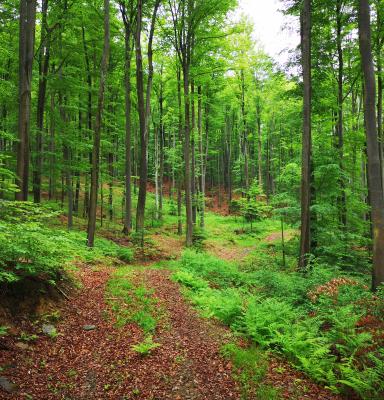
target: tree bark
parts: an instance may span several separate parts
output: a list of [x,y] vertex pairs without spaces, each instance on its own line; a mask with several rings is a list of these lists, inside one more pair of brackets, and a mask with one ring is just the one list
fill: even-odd
[[41,40],[39,54],[39,82],[38,93],[37,116],[37,121],[36,144],[33,180],[34,203],[40,203],[41,199],[42,164],[43,156],[43,140],[44,116],[46,96],[47,80],[50,56],[50,34],[48,31],[47,17],[49,0],[42,0]]
[[378,141],[377,123],[375,107],[376,107],[376,92],[374,66],[371,45],[371,33],[370,10],[369,0],[359,0],[359,38],[362,67],[364,78],[364,109],[368,162],[368,182],[370,198],[370,203],[372,211],[373,251],[373,273],[372,286],[374,290],[380,285],[384,283],[384,199],[381,178],[381,171]]
[[202,114],[202,88],[200,84],[198,87],[198,135],[199,139],[200,173],[200,228],[204,229],[205,225],[205,181],[204,160],[205,160],[204,153],[203,132],[203,128],[202,123],[203,125]]
[[[85,29],[82,25],[82,37],[84,52],[84,56],[87,75],[86,77],[88,93],[87,94],[87,123],[88,135],[90,135],[92,130],[92,76],[90,67],[90,63],[87,44],[85,34]],[[83,216],[84,218],[88,217],[89,213],[89,175],[87,172],[85,177],[84,194],[84,203]],[[89,155],[89,164],[92,165],[92,152]]]
[[[343,108],[344,102],[343,88],[344,72],[344,57],[342,43],[342,30],[343,26],[342,15],[342,8],[343,0],[337,0],[336,5],[336,25],[337,37],[336,39],[337,43],[338,65],[338,75],[337,82],[338,86],[337,111],[337,122],[336,126],[337,140],[337,150],[339,154],[339,160],[340,172],[343,176],[344,166],[344,112]],[[340,221],[343,227],[346,227],[347,222],[346,209],[346,196],[344,178],[342,175],[339,179],[340,193],[338,200],[339,205]]]
[[186,212],[186,243],[187,247],[191,247],[193,244],[193,218],[192,201],[191,178],[191,160],[190,119],[190,102],[189,79],[189,63],[186,59],[183,66],[184,99],[184,113],[185,117],[184,126],[184,150],[185,172],[185,190]]
[[96,228],[96,221],[97,199],[98,195],[99,173],[100,151],[102,115],[104,104],[104,96],[108,67],[110,43],[109,0],[104,0],[104,42],[101,66],[100,83],[98,97],[98,104],[95,123],[94,138],[92,157],[91,189],[90,194],[90,200],[88,221],[87,242],[88,247],[94,247],[94,240]]
[[[178,218],[178,235],[182,236],[183,232],[182,209],[182,187],[183,175],[182,168],[179,168],[177,180],[179,181],[177,182],[178,188],[177,201],[178,207],[177,205],[178,212],[177,210]],[[177,80],[178,102],[178,136],[179,146],[182,142],[181,137],[183,128],[182,127],[182,108],[181,85],[181,71],[178,65],[177,72]]]
[[299,263],[299,269],[305,270],[308,265],[309,259],[309,255],[311,252],[311,220],[310,216],[311,194],[311,107],[312,95],[311,72],[311,0],[304,0],[302,15],[302,23],[301,36],[303,77],[304,85],[303,115],[302,172],[301,195],[301,237]]
[[125,77],[124,81],[125,89],[125,208],[123,233],[129,235],[132,228],[132,188],[131,186],[132,164],[131,154],[132,150],[131,144],[132,128],[131,116],[132,112],[132,98],[131,71],[132,49],[132,37],[133,29],[132,25],[133,17],[133,7],[132,7],[128,16],[125,1],[119,3],[124,24],[125,40]]
[[262,166],[262,140],[261,119],[261,108],[260,101],[258,98],[257,107],[257,121],[258,141],[258,183],[261,189],[263,187]]
[[32,71],[34,52],[35,32],[36,10],[36,0],[20,0],[20,7],[19,42],[19,104],[18,127],[18,134],[19,140],[17,148],[17,173],[18,179],[17,183],[19,190],[15,196],[16,200],[21,201],[28,201],[29,173],[29,157],[30,153],[29,148],[30,128],[31,102]]
[[196,224],[197,216],[197,203],[196,198],[197,194],[196,185],[196,174],[195,172],[196,168],[195,145],[195,130],[196,126],[195,109],[195,98],[194,100],[195,92],[195,88],[193,80],[191,82],[191,187],[192,209],[192,219],[194,224]]
[[137,9],[136,36],[135,34],[136,52],[136,71],[138,106],[140,133],[140,174],[139,191],[136,216],[136,232],[144,232],[145,222],[145,212],[148,172],[148,162],[147,158],[148,147],[149,127],[151,107],[150,103],[153,80],[153,40],[156,18],[160,0],[156,0],[153,10],[148,43],[148,74],[146,92],[146,99],[144,99],[144,82],[143,61],[141,45],[141,40],[143,12],[143,0],[138,0]]

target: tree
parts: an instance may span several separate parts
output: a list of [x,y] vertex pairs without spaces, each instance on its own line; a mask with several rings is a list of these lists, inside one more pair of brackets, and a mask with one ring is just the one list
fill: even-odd
[[125,212],[123,233],[128,234],[130,233],[132,226],[132,208],[131,185],[132,165],[131,154],[132,150],[131,146],[132,126],[132,102],[131,98],[132,94],[131,75],[131,71],[132,49],[133,45],[132,41],[133,33],[133,27],[134,13],[133,2],[130,2],[130,7],[128,8],[125,1],[120,1],[119,4],[124,26],[125,59],[125,73],[124,77],[125,93],[125,163]]
[[39,73],[38,101],[37,108],[36,145],[33,178],[33,184],[34,202],[39,203],[41,200],[41,186],[42,164],[42,159],[44,119],[45,105],[46,100],[47,80],[50,58],[50,31],[48,26],[47,19],[49,0],[43,0],[42,3],[41,39],[38,59]]
[[302,44],[302,58],[303,78],[304,90],[303,113],[302,165],[301,205],[301,238],[300,247],[299,268],[303,270],[308,264],[308,256],[311,251],[311,235],[310,216],[311,194],[311,106],[312,93],[311,74],[311,0],[304,0],[302,14],[302,30],[301,34]]
[[359,37],[363,76],[364,76],[364,109],[368,163],[368,178],[369,196],[372,210],[373,242],[373,279],[372,283],[373,289],[377,289],[379,285],[384,284],[384,201],[383,190],[381,182],[381,171],[377,129],[376,108],[376,89],[374,68],[371,45],[371,35],[370,6],[368,0],[359,0],[358,18],[359,24]]
[[16,199],[20,201],[28,201],[29,173],[29,160],[31,105],[32,75],[32,70],[34,54],[35,31],[36,11],[36,0],[20,0],[20,7],[19,56],[19,108],[18,127],[19,141],[17,151],[17,171],[19,191],[16,194]]
[[87,240],[88,247],[93,247],[96,228],[96,219],[97,203],[99,180],[100,147],[101,135],[102,116],[104,104],[104,95],[108,68],[110,45],[110,19],[109,0],[104,0],[104,42],[101,66],[101,72],[98,97],[98,102],[94,132],[94,139],[92,155],[91,191],[90,194],[90,205],[88,221]]
[[155,0],[151,20],[148,41],[148,50],[147,54],[148,62],[148,75],[146,89],[144,94],[144,80],[143,61],[141,40],[143,17],[143,0],[138,0],[137,9],[137,14],[135,38],[136,56],[136,77],[137,87],[138,107],[140,134],[140,183],[136,217],[136,232],[143,232],[145,221],[145,211],[147,187],[148,171],[148,160],[147,162],[149,128],[151,108],[151,97],[153,81],[153,42],[157,12],[160,4],[160,0]]

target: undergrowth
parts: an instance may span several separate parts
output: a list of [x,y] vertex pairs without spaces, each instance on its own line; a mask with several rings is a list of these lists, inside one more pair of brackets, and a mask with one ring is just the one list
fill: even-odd
[[342,393],[348,396],[357,395],[364,399],[382,399],[384,395],[384,351],[382,347],[384,343],[382,331],[384,325],[383,316],[384,298],[382,289],[375,296],[370,292],[363,275],[346,276],[342,271],[322,265],[313,265],[313,269],[305,274],[283,270],[275,264],[267,266],[250,262],[241,266],[223,261],[209,255],[186,250],[178,264],[178,269],[173,278],[184,285],[191,300],[201,311],[204,316],[217,318],[237,332],[251,339],[263,349],[269,349],[285,356],[291,363],[314,379],[337,393]]
[[221,352],[223,356],[231,360],[235,371],[235,377],[241,386],[241,395],[244,400],[252,398],[256,398],[259,400],[277,400],[281,398],[278,390],[268,385],[263,384],[263,381],[266,375],[268,367],[267,354],[256,347],[246,348],[242,348],[234,344],[230,343],[222,347]]
[[86,246],[86,232],[70,231],[50,226],[50,220],[59,214],[55,211],[47,207],[29,203],[9,202],[1,201],[0,206],[0,285],[9,284],[30,277],[36,277],[54,283],[59,274],[65,267],[75,260],[82,261],[88,263],[103,261],[107,258],[119,258],[124,261],[130,261],[134,255],[130,249],[120,247],[112,242],[98,237],[95,242],[95,246],[92,250]]
[[153,295],[153,290],[148,289],[143,283],[139,283],[135,281],[134,273],[130,267],[123,267],[118,269],[108,283],[107,292],[107,298],[116,317],[116,326],[122,328],[130,323],[136,323],[143,331],[146,336],[152,335],[155,331],[158,322],[160,318],[159,310],[157,308],[157,303],[156,299]]

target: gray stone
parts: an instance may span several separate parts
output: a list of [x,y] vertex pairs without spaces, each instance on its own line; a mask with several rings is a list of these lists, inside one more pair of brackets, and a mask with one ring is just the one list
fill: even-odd
[[15,344],[16,347],[22,350],[30,350],[31,348],[28,344],[21,342],[19,342]]
[[42,332],[47,335],[52,336],[50,335],[55,335],[57,333],[56,329],[53,325],[45,324],[42,327]]
[[98,328],[94,325],[84,325],[83,328],[85,331],[92,331],[97,329]]
[[9,381],[6,377],[0,376],[0,387],[5,391],[8,393],[13,393],[17,391],[18,389],[17,385]]

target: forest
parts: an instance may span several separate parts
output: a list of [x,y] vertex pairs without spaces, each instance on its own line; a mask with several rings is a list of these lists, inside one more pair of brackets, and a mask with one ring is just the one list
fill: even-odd
[[0,9],[0,399],[251,400],[349,399],[377,400],[384,399],[384,143],[383,120],[384,58],[384,0],[276,0],[276,8],[286,21],[283,30],[296,32],[301,44],[286,51],[287,59],[278,61],[255,37],[255,23],[236,0],[1,0]]

